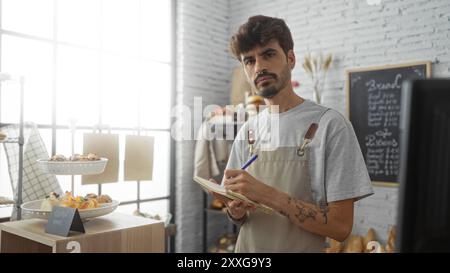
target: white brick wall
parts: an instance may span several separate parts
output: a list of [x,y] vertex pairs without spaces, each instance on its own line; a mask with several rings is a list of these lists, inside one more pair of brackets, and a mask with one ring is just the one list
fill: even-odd
[[[228,53],[227,46],[230,35],[251,15],[262,14],[284,18],[291,29],[294,39],[298,63],[292,78],[300,81],[302,85],[299,89],[299,94],[307,98],[313,99],[310,83],[301,68],[301,60],[304,52],[320,50],[333,53],[336,59],[328,76],[323,100],[323,104],[344,113],[346,112],[345,81],[345,69],[351,68],[426,60],[433,61],[432,76],[449,77],[450,70],[450,0],[382,0],[381,6],[368,6],[364,0],[318,0],[314,1],[300,0],[177,0],[177,7],[177,70],[177,102],[192,105],[193,95],[202,96],[204,104],[213,103],[224,105],[228,102],[231,68],[237,64]],[[179,232],[177,238],[177,251],[190,252],[201,251],[201,191],[191,181],[194,142],[177,143],[177,213],[176,220],[179,226]],[[388,227],[395,223],[396,215],[397,188],[376,187],[374,196],[358,202],[356,206],[354,233],[364,234],[368,227],[374,227],[382,241],[385,241]]]
[[[424,60],[432,60],[432,75],[438,77],[450,77],[450,0],[382,0],[381,6],[368,6],[364,0],[320,0],[316,1],[296,0],[278,0],[272,1],[250,0],[230,0],[230,35],[250,16],[260,14],[284,18],[290,27],[294,40],[297,57],[297,67],[293,73],[293,78],[302,82],[298,94],[313,99],[310,83],[301,67],[302,56],[308,51],[321,51],[334,53],[337,58],[333,65],[326,83],[323,104],[346,114],[345,77],[345,69],[377,65],[392,64]],[[382,242],[385,242],[388,228],[395,223],[397,211],[397,196],[398,188],[375,187],[375,192],[373,196],[356,203],[354,233],[365,234],[369,227],[374,227]]]
[[[177,5],[177,81],[176,96],[177,104],[187,105],[192,108],[195,95],[203,98],[203,107],[209,104],[225,105],[229,100],[229,93],[231,72],[229,68],[229,61],[227,48],[229,12],[228,11],[228,0],[178,0]],[[184,141],[176,143],[176,222],[178,226],[178,231],[176,239],[176,252],[202,252],[202,191],[192,179],[193,173],[193,164],[195,141]],[[192,136],[197,133],[198,127],[194,127]],[[197,119],[195,124],[200,124],[201,120]]]

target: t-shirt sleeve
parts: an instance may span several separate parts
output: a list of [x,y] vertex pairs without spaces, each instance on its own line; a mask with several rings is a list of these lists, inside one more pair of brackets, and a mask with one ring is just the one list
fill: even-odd
[[327,192],[327,201],[330,202],[349,199],[353,199],[358,200],[373,194],[373,190],[367,169],[359,144],[351,123],[347,120],[343,118],[344,126],[331,136],[327,142],[325,156],[325,177]]

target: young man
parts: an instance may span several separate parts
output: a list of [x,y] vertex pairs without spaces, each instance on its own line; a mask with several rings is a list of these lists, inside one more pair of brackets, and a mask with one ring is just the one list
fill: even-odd
[[[325,238],[329,237],[339,241],[345,240],[351,232],[353,224],[353,206],[354,202],[373,193],[370,180],[358,142],[350,122],[336,111],[318,105],[295,94],[291,85],[291,73],[296,63],[290,30],[282,19],[263,16],[254,16],[241,26],[231,40],[230,46],[233,54],[241,63],[246,74],[248,81],[256,87],[257,93],[264,98],[268,107],[242,126],[233,145],[229,161],[222,182],[227,189],[240,193],[252,200],[268,206],[275,211],[271,215],[255,209],[247,203],[236,201],[226,201],[229,218],[241,226],[235,252],[321,252],[325,247]],[[255,153],[259,157],[245,170],[241,170],[242,165]],[[276,133],[267,123],[273,117],[277,118],[279,128]],[[263,141],[272,138],[268,143]]]

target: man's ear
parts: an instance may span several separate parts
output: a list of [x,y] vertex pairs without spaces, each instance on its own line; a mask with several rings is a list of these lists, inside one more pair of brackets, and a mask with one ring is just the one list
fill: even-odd
[[294,69],[296,62],[296,58],[293,50],[292,49],[287,52],[287,61],[290,68],[292,70]]

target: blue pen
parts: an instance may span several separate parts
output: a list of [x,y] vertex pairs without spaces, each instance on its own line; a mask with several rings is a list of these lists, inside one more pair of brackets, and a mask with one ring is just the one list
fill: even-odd
[[257,159],[258,155],[256,154],[250,158],[244,165],[241,169],[244,170]]

